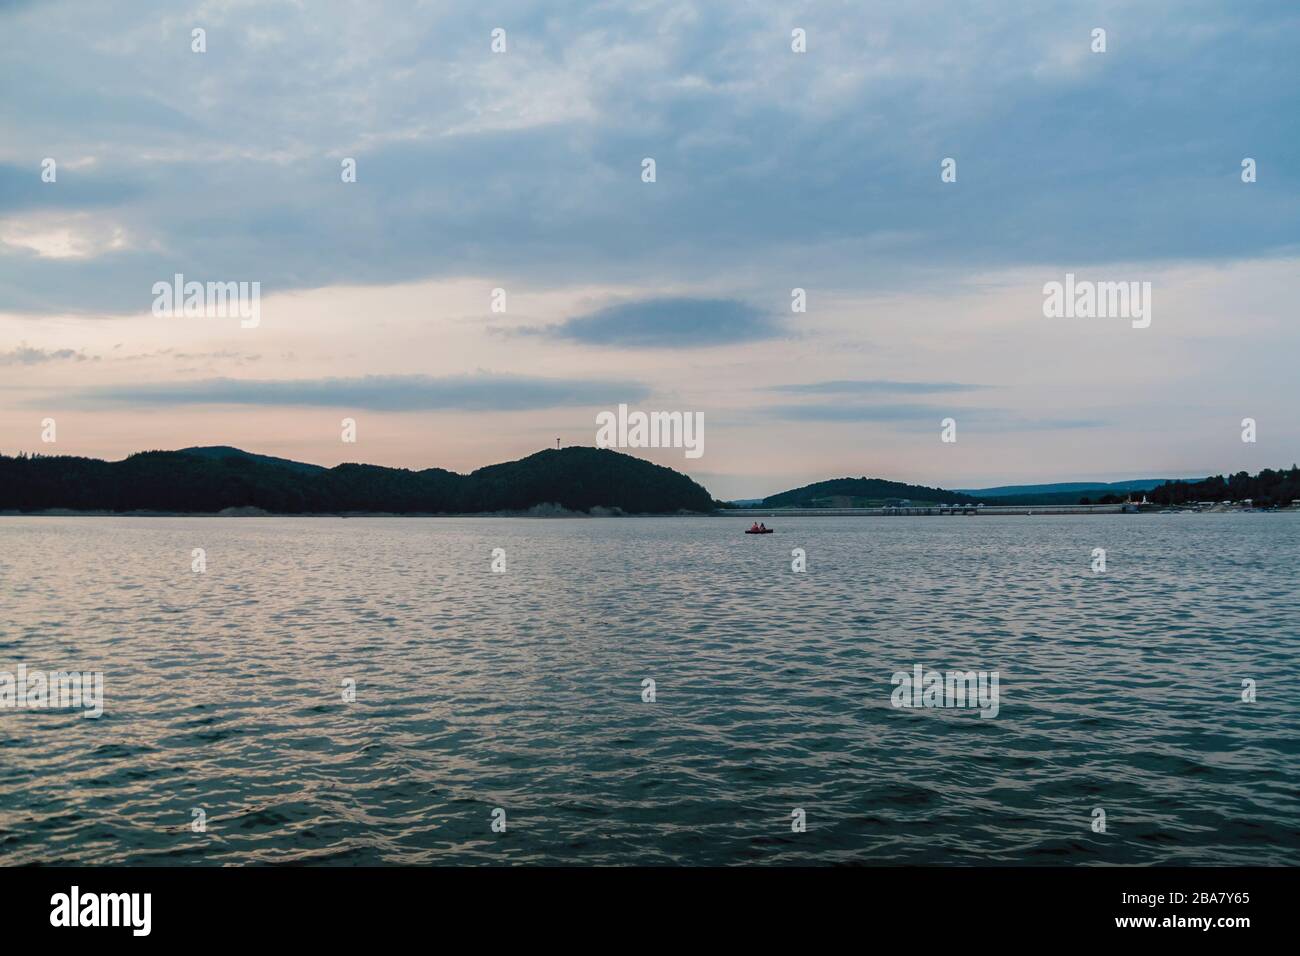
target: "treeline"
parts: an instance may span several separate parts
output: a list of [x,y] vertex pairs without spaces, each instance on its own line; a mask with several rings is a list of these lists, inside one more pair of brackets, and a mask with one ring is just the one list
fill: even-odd
[[1239,501],[1250,499],[1255,507],[1285,507],[1295,500],[1300,499],[1300,468],[1293,464],[1290,470],[1264,469],[1254,477],[1243,471],[1225,478],[1221,475],[1210,477],[1198,482],[1173,481],[1164,483],[1145,494],[1150,502],[1163,505],[1178,505],[1199,501]]
[[146,511],[211,514],[229,508],[255,508],[283,514],[366,512],[456,514],[527,510],[537,505],[556,504],[568,510],[588,512],[595,507],[634,513],[708,512],[715,504],[706,490],[688,477],[673,470],[610,450],[575,447],[541,452],[520,460],[486,467],[465,476],[438,468],[417,471],[362,464],[345,464],[313,472],[257,458],[233,449],[229,455],[215,456],[163,451],[141,452],[118,462],[66,456],[0,456],[0,511],[35,511],[54,509],[119,512]]

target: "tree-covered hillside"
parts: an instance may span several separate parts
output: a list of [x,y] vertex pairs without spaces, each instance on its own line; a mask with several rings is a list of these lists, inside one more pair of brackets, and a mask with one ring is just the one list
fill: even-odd
[[906,499],[915,504],[930,503],[940,504],[944,503],[975,504],[980,500],[957,492],[880,479],[863,477],[834,479],[820,482],[764,498],[762,507],[875,507],[888,500]]
[[674,470],[610,450],[573,447],[540,452],[521,460],[487,467],[466,476],[437,468],[418,471],[360,464],[345,464],[315,471],[231,449],[225,454],[154,451],[136,454],[118,462],[63,456],[0,456],[0,511],[62,509],[97,511],[163,511],[185,513],[214,513],[231,507],[252,507],[275,513],[298,514],[352,512],[431,513],[469,513],[526,510],[536,505],[555,504],[577,512],[603,507],[633,513],[707,512],[714,504],[706,489]]

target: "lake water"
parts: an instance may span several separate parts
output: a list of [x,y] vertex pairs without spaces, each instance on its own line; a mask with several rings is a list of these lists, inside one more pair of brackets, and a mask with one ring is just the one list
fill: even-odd
[[[737,518],[583,519],[0,518],[0,667],[104,672],[104,716],[90,720],[71,710],[0,709],[0,863],[353,864],[1300,863],[1300,515],[1207,514],[1073,517],[774,518],[777,535],[745,536]],[[999,672],[999,712],[892,706],[893,673],[922,667]],[[791,572],[792,548],[806,549],[807,573]],[[1105,574],[1090,569],[1096,547],[1107,549]],[[506,572],[492,573],[493,548],[505,549]],[[194,548],[206,551],[206,572],[192,571]],[[1256,682],[1256,701],[1243,703],[1243,679]],[[807,831],[792,831],[792,812],[802,809]],[[505,811],[506,832],[492,831],[495,809]],[[654,680],[655,701],[642,700],[644,679]]]

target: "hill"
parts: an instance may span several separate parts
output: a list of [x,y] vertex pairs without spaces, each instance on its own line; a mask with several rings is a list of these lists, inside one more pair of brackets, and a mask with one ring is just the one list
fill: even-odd
[[323,466],[276,457],[247,452],[231,446],[205,446],[180,449],[181,453],[216,459],[234,457],[252,460],[270,464],[276,464],[306,473],[318,473],[328,470]]
[[691,479],[671,469],[608,449],[574,447],[546,450],[517,461],[485,467],[467,475],[435,468],[418,471],[362,464],[343,464],[331,469],[223,448],[139,453],[118,462],[63,456],[0,456],[0,511],[34,511],[53,509],[118,512],[153,511],[184,513],[215,513],[228,508],[256,508],[282,514],[324,514],[358,512],[460,514],[526,510],[547,503],[583,513],[598,508],[640,513],[708,512],[715,505],[707,491]]
[[807,508],[830,507],[877,507],[891,500],[907,499],[914,505],[947,503],[976,504],[978,499],[953,491],[873,478],[860,477],[827,480],[767,497],[762,500],[762,507],[803,507]]

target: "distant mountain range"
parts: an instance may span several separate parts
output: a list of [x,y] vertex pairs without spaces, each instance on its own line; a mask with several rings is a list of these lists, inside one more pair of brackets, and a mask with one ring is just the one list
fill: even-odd
[[731,502],[736,506],[773,508],[878,507],[895,502],[906,501],[916,506],[950,503],[1021,506],[1026,505],[1077,504],[1084,497],[1094,502],[1109,495],[1123,500],[1132,492],[1145,492],[1170,483],[1170,479],[1140,479],[1118,482],[1069,482],[1032,485],[1001,486],[982,489],[950,490],[873,478],[859,477],[823,481],[759,499],[748,499]]
[[1139,493],[1153,505],[1180,505],[1190,502],[1252,501],[1256,508],[1284,508],[1294,501],[1300,502],[1300,468],[1294,465],[1289,469],[1263,469],[1254,477],[1243,471],[1229,476],[1213,476],[1203,479],[1140,479],[1118,482],[1075,482],[1011,486],[954,491],[870,478],[841,478],[816,483],[757,500],[731,503],[743,507],[819,508],[876,507],[904,501],[916,506],[950,503],[1024,506],[1119,502]]
[[1134,493],[1144,493],[1165,485],[1178,479],[1156,479],[1152,478],[1115,482],[1067,482],[1036,485],[1002,486],[992,488],[968,490],[967,493],[989,504],[1013,506],[1077,504],[1084,500],[1095,502],[1103,500],[1124,500]]
[[1201,477],[1188,479],[1151,478],[1117,482],[1069,482],[1045,484],[1002,486],[980,489],[960,489],[963,493],[981,498],[1062,493],[1075,493],[1098,492],[1102,494],[1111,493],[1126,493],[1134,491],[1147,491],[1172,480],[1183,480],[1198,481]]
[[0,511],[28,512],[55,509],[104,512],[218,513],[228,509],[252,509],[287,514],[388,513],[463,514],[562,509],[575,512],[610,511],[656,514],[711,511],[716,504],[704,488],[677,471],[614,451],[583,447],[546,450],[517,461],[484,467],[466,475],[436,468],[417,471],[362,464],[345,464],[329,468],[219,446],[172,451],[141,452],[118,462],[63,456],[0,456]]

